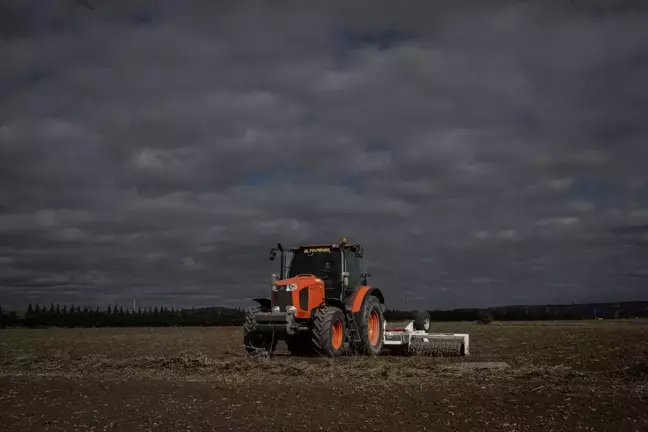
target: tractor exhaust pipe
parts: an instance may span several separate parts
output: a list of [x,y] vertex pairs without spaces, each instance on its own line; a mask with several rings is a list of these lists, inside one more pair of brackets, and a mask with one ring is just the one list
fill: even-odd
[[[273,261],[276,257],[276,252],[279,251],[280,253],[280,273],[278,279],[284,279],[285,277],[285,266],[286,268],[285,262],[286,262],[284,250],[281,244],[282,243],[278,243],[277,248],[272,248],[270,252],[270,256],[269,259]],[[273,274],[273,283],[276,282],[275,277]]]
[[285,261],[286,261],[285,256],[284,250],[281,244],[282,243],[278,243],[277,248],[280,252],[280,273],[279,278],[284,280],[285,276],[285,266],[286,268]]

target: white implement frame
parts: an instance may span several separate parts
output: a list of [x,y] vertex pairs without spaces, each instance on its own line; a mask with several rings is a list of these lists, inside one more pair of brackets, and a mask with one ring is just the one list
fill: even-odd
[[435,341],[461,341],[463,348],[463,355],[469,355],[469,335],[458,333],[427,333],[423,330],[414,330],[414,321],[410,321],[408,325],[403,329],[391,330],[387,328],[387,322],[383,321],[383,330],[384,338],[383,343],[386,347],[393,346],[408,346],[414,340],[421,341],[427,343],[432,343]]

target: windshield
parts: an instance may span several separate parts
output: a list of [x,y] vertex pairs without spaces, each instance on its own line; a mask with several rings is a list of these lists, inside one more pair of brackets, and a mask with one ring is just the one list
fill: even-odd
[[335,249],[328,247],[317,247],[313,248],[301,248],[294,253],[290,266],[288,277],[294,277],[300,274],[313,274],[318,277],[324,279],[329,279],[333,281],[339,280],[341,271],[340,265],[341,259],[341,253],[339,249]]

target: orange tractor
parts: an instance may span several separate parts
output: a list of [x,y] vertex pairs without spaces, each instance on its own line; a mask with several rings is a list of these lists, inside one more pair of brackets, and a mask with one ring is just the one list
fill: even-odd
[[[291,354],[304,355],[338,356],[350,352],[378,355],[383,347],[385,327],[384,310],[384,297],[380,290],[369,285],[367,280],[371,275],[363,271],[363,247],[358,244],[350,244],[343,238],[339,244],[314,245],[301,246],[285,250],[280,244],[271,250],[270,259],[274,260],[280,252],[280,276],[273,275],[271,297],[253,299],[260,305],[248,312],[244,326],[244,343],[248,352],[252,354],[262,350],[272,353],[279,340],[284,340]],[[293,253],[290,265],[286,266],[286,252]]]
[[[387,326],[384,316],[384,296],[380,290],[369,285],[367,280],[371,275],[365,272],[363,265],[363,247],[358,244],[350,244],[343,238],[340,244],[310,245],[284,250],[281,244],[271,250],[270,259],[274,260],[280,252],[280,276],[273,275],[271,297],[253,299],[260,305],[247,312],[244,328],[244,344],[249,354],[274,352],[278,341],[283,339],[292,355],[317,355],[334,357],[347,353],[378,355],[383,350],[394,352],[425,355],[466,356],[469,352],[469,334],[430,333],[430,315],[426,312],[415,312],[415,319],[404,325]],[[292,261],[286,267],[286,253],[292,253]]]

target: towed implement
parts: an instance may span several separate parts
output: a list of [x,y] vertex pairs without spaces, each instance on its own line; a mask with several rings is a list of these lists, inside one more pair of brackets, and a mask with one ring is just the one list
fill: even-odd
[[[280,274],[272,276],[271,298],[254,298],[258,306],[248,311],[243,329],[245,346],[248,353],[252,355],[261,351],[273,353],[279,340],[284,340],[288,349],[293,355],[313,355],[333,357],[354,353],[370,355],[377,355],[385,351],[427,355],[468,355],[469,335],[461,334],[441,334],[427,333],[430,325],[429,314],[420,314],[411,322],[399,328],[388,325],[384,317],[384,295],[379,289],[368,284],[371,274],[364,271],[362,245],[347,243],[345,238],[339,244],[309,245],[286,249],[280,244],[269,253],[272,261],[280,253]],[[290,264],[286,266],[286,256],[289,252],[292,256]]]

